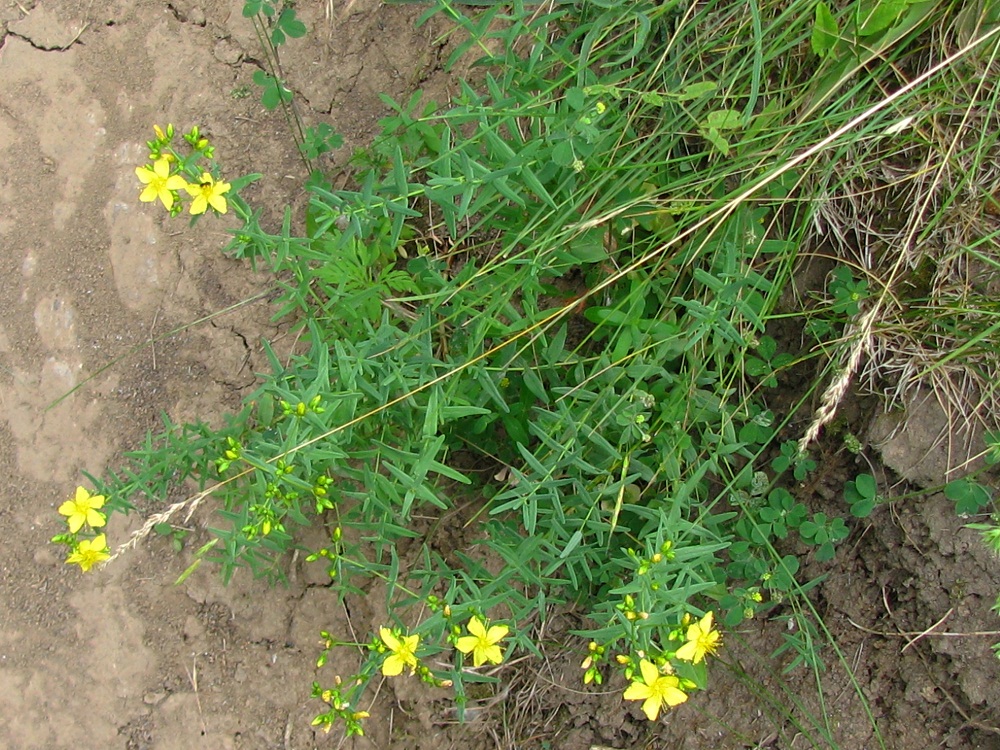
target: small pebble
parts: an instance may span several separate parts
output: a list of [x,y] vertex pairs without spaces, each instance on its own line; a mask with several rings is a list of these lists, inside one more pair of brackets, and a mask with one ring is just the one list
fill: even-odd
[[220,62],[231,65],[238,64],[243,57],[243,50],[236,44],[228,39],[219,39],[216,43],[213,49],[213,56]]

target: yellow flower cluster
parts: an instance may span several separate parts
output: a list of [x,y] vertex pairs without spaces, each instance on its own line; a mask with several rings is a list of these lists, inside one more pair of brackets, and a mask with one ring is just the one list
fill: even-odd
[[685,636],[686,642],[676,651],[676,658],[696,664],[700,663],[706,655],[712,655],[721,645],[721,634],[713,628],[713,620],[714,614],[710,611],[703,616],[701,620],[689,625]]
[[110,558],[105,534],[101,533],[91,539],[76,540],[76,535],[86,526],[93,530],[106,526],[106,517],[100,510],[106,501],[103,495],[92,495],[85,487],[77,487],[73,498],[62,503],[57,510],[59,514],[65,516],[70,536],[65,538],[70,540],[71,550],[66,563],[79,565],[83,572],[88,572],[95,565]]
[[385,626],[379,630],[382,641],[390,653],[382,663],[382,674],[386,676],[396,676],[402,673],[405,667],[409,667],[412,675],[415,671],[419,661],[416,654],[420,639],[420,635],[398,635]]
[[[664,707],[670,708],[687,701],[688,691],[697,687],[695,683],[677,675],[668,661],[662,659],[659,665],[646,658],[640,658],[638,666],[639,675],[635,676],[623,695],[625,700],[641,700],[643,711],[650,721],[655,721]],[[708,655],[713,655],[722,644],[721,634],[714,628],[714,612],[708,612],[699,620],[692,623],[689,616],[685,616],[682,626],[684,643],[674,653],[673,658],[698,665]],[[620,657],[619,663],[632,664],[630,657]]]
[[[196,126],[182,136],[191,151],[191,155],[183,158],[173,147],[175,132],[173,125],[169,123],[165,131],[156,125],[152,126],[157,138],[147,142],[151,164],[135,168],[135,172],[142,186],[139,198],[143,202],[154,202],[158,199],[173,217],[184,210],[179,201],[182,191],[191,197],[190,214],[195,216],[203,214],[211,207],[218,214],[225,214],[229,208],[225,194],[231,190],[231,185],[223,181],[217,181],[205,170],[194,167],[192,162],[200,158],[214,160],[214,148]],[[196,179],[193,183],[185,178],[185,174]]]
[[168,211],[173,208],[176,191],[185,190],[193,199],[190,206],[190,215],[204,214],[209,206],[218,213],[225,214],[228,208],[224,194],[230,190],[231,184],[221,181],[217,181],[207,172],[202,173],[198,183],[190,183],[178,173],[171,173],[171,157],[162,156],[150,166],[137,167],[135,171],[138,178],[144,187],[139,197],[141,202],[155,202],[158,198]]
[[510,629],[504,625],[492,625],[487,630],[486,622],[475,616],[468,624],[467,628],[470,635],[458,638],[456,642],[456,649],[464,654],[472,653],[474,666],[479,667],[486,663],[499,665],[503,660],[503,654],[499,645],[500,641],[508,635]]
[[681,688],[686,687],[678,676],[673,674],[669,666],[665,666],[662,671],[652,661],[641,659],[639,665],[641,679],[637,678],[629,685],[623,696],[625,700],[643,700],[642,710],[650,721],[656,721],[662,706],[672,707],[685,702],[689,695]]
[[[474,616],[467,625],[468,635],[455,639],[455,647],[460,653],[472,655],[474,667],[479,667],[485,664],[502,664],[504,657],[500,643],[509,633],[509,627],[505,625],[496,625],[488,626],[484,620]],[[384,676],[398,676],[408,667],[412,675],[419,669],[419,659],[416,654],[421,639],[418,634],[406,635],[383,626],[379,632],[382,644],[389,654],[383,661],[381,671]]]

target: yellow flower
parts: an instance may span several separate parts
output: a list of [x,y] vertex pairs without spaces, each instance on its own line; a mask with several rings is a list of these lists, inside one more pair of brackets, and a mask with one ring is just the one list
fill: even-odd
[[623,697],[627,700],[643,700],[642,709],[650,721],[656,721],[662,706],[673,707],[686,701],[688,696],[680,687],[680,679],[673,675],[661,675],[655,664],[643,658],[639,664],[642,680],[636,678],[626,690]]
[[154,202],[158,197],[168,211],[172,207],[174,200],[172,191],[188,188],[187,182],[179,175],[170,175],[170,161],[164,156],[155,161],[152,167],[138,167],[135,171],[138,178],[145,186],[140,195],[140,202]]
[[204,214],[209,205],[219,213],[223,214],[227,213],[227,201],[222,195],[230,190],[231,184],[224,182],[216,182],[209,173],[203,173],[199,184],[188,184],[185,188],[194,199],[191,204],[190,211],[192,215]]
[[88,490],[83,487],[77,487],[74,498],[66,501],[58,507],[58,513],[67,517],[67,521],[70,532],[76,534],[86,523],[93,528],[104,526],[107,518],[97,510],[105,504],[105,497],[101,495],[91,495]]
[[498,644],[509,632],[509,628],[504,625],[495,625],[487,629],[485,622],[476,616],[467,625],[468,630],[471,635],[458,638],[456,642],[456,649],[465,654],[472,653],[474,666],[479,667],[485,663],[500,664],[503,659],[503,652]]
[[419,643],[420,635],[412,635],[399,637],[388,628],[382,627],[379,632],[383,642],[392,653],[384,660],[382,667],[382,674],[386,676],[395,676],[401,674],[405,667],[409,667],[412,675],[419,663],[415,653]]
[[81,540],[66,560],[67,564],[76,564],[80,566],[83,572],[87,572],[96,564],[110,558],[105,535],[101,534],[91,540]]
[[676,658],[697,664],[707,655],[713,654],[721,645],[721,635],[718,631],[713,629],[713,612],[708,612],[701,620],[690,625],[686,633],[686,643],[679,648],[676,653]]

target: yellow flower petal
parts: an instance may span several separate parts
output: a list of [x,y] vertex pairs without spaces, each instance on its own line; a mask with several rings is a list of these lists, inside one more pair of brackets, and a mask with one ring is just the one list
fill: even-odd
[[385,645],[392,651],[398,651],[401,645],[400,641],[390,629],[384,626],[379,629],[380,637]]
[[401,674],[406,664],[398,654],[390,654],[384,661],[382,667],[382,674],[386,676],[397,676]]
[[467,654],[473,651],[479,643],[479,637],[472,635],[468,636],[464,636],[457,639],[456,644],[456,649],[463,653]]
[[503,653],[501,649],[498,645],[489,645],[476,650],[474,653],[474,665],[478,667],[485,663],[500,664],[503,660]]
[[74,534],[81,530],[86,520],[86,515],[80,514],[74,512],[74,513],[67,518],[67,522],[70,533]]
[[139,198],[141,202],[154,202],[158,197],[158,192],[155,185],[150,184],[146,186],[140,194]]
[[644,683],[648,686],[652,686],[660,677],[659,671],[655,664],[646,659],[640,660],[640,672]]
[[168,159],[162,157],[153,163],[153,170],[157,176],[164,180],[169,177],[170,169],[170,163]]
[[685,661],[689,661],[697,663],[696,658],[698,655],[696,641],[688,641],[679,648],[676,653],[676,658]]
[[657,719],[662,703],[661,698],[657,695],[652,695],[642,703],[642,710],[650,721],[654,721]]
[[673,707],[682,703],[688,699],[688,695],[677,687],[667,686],[663,688],[662,700],[669,706]]
[[631,683],[626,690],[623,697],[627,700],[644,700],[650,696],[650,690],[648,686],[640,682],[636,681]]
[[412,673],[416,668],[419,662],[415,652],[419,645],[420,635],[404,636],[400,638],[389,628],[381,627],[379,633],[383,642],[392,653],[383,661],[382,673],[387,676],[395,676],[400,674],[406,666],[410,667]]
[[227,202],[225,198],[220,195],[214,195],[208,199],[209,204],[217,211],[222,214],[227,213]]
[[172,175],[167,178],[165,185],[166,189],[171,190],[183,190],[187,188],[188,184],[186,180],[180,175]]
[[703,633],[707,633],[711,631],[713,626],[713,620],[714,614],[711,610],[704,615],[699,624],[700,629]]
[[496,644],[505,637],[506,637],[509,632],[509,627],[505,625],[495,625],[490,627],[488,632],[486,635],[486,640],[492,644]]
[[204,195],[198,195],[192,202],[190,208],[190,215],[199,215],[205,213],[208,206],[208,202]]

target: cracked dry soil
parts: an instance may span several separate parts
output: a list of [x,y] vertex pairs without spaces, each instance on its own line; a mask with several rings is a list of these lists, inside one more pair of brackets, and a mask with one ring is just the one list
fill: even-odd
[[[221,256],[232,217],[204,220],[194,229],[139,201],[133,167],[144,163],[152,124],[198,125],[212,137],[227,175],[262,172],[265,178],[244,194],[248,201],[275,210],[302,197],[295,191],[305,177],[282,117],[262,110],[251,88],[258,45],[240,0],[197,3],[119,0],[44,2],[4,0],[0,4],[0,290],[0,454],[7,474],[0,503],[5,552],[0,560],[0,748],[11,750],[96,747],[159,750],[201,748],[310,748],[336,739],[313,733],[310,693],[320,629],[347,631],[347,610],[336,605],[321,574],[293,564],[287,589],[238,578],[226,589],[212,571],[199,571],[181,587],[171,585],[188,563],[156,538],[112,566],[89,576],[69,568],[48,538],[60,530],[55,508],[81,480],[81,471],[100,473],[168,413],[174,420],[214,418],[233,408],[261,369],[260,339],[281,342],[284,330],[269,323],[268,280]],[[328,20],[323,2],[300,3],[299,14],[312,30],[309,38],[287,46],[286,64],[300,72],[299,104],[321,110],[351,146],[369,141],[384,110],[378,92],[405,98],[420,84],[433,90],[436,59],[430,28],[414,30],[412,12],[365,1],[338,8]],[[123,541],[139,520],[116,518],[108,531],[111,545]],[[388,722],[356,747],[388,747]],[[192,519],[191,545],[203,543],[208,515]],[[203,323],[168,333],[256,296],[260,298]],[[368,628],[363,604],[356,604],[357,627]],[[61,403],[54,400],[83,384]]]
[[[798,695],[807,709],[828,714],[830,730],[845,750],[879,747],[852,686],[837,668],[820,675],[828,702],[817,706],[813,674],[778,675],[779,661],[759,658],[781,645],[780,628],[758,621],[728,636],[724,657],[746,671],[742,682],[726,669],[715,669],[711,689],[650,728],[636,706],[623,706],[619,681],[589,692],[580,689],[579,655],[565,652],[530,671],[515,672],[490,718],[457,727],[448,698],[401,679],[377,690],[367,736],[345,744],[311,729],[310,682],[351,671],[353,653],[335,654],[323,677],[313,670],[319,630],[362,635],[386,620],[381,597],[352,598],[339,607],[320,570],[291,561],[288,587],[271,588],[240,575],[225,588],[214,571],[202,567],[180,587],[172,585],[206,535],[209,513],[192,518],[189,549],[178,557],[165,539],[154,539],[103,571],[83,577],[47,540],[61,529],[55,509],[80,480],[80,471],[100,473],[168,413],[174,421],[215,418],[235,407],[263,367],[260,339],[290,345],[284,328],[269,323],[269,280],[220,255],[232,218],[208,218],[194,229],[139,201],[133,168],[144,161],[151,124],[199,125],[211,135],[228,176],[262,171],[264,178],[244,193],[274,227],[286,202],[301,207],[303,174],[283,120],[258,105],[250,81],[260,52],[240,0],[0,0],[0,455],[8,477],[0,501],[0,750],[123,748],[130,750],[369,748],[699,748],[806,748],[806,738],[790,726],[779,736],[754,691],[761,686],[785,707]],[[888,748],[1000,748],[1000,671],[984,637],[924,637],[904,649],[911,637],[946,615],[948,632],[969,633],[998,629],[989,607],[1000,584],[998,566],[940,498],[932,498],[891,519],[857,525],[828,581],[815,589],[817,606],[850,660]],[[383,6],[373,0],[325,3],[303,0],[296,7],[311,33],[284,48],[284,62],[307,122],[328,121],[345,136],[347,149],[368,142],[386,111],[377,94],[406,98],[419,86],[440,102],[449,95],[436,26],[412,27],[418,8]],[[862,470],[833,450],[823,457],[823,475],[801,490],[813,511],[835,511],[842,482]],[[115,518],[108,533],[113,544],[124,539],[140,520]],[[581,623],[555,612],[547,631],[556,635]],[[500,710],[524,731],[516,740],[499,718]],[[251,300],[204,323],[183,326]],[[809,575],[830,573],[829,567],[811,565]]]

